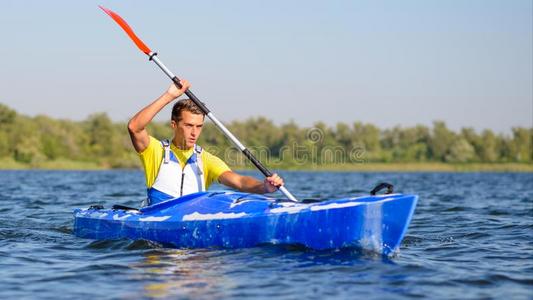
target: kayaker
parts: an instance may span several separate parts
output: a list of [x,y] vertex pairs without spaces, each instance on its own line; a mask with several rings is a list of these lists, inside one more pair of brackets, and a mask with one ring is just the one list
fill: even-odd
[[205,115],[190,99],[184,99],[175,103],[172,110],[171,125],[174,132],[174,139],[160,141],[149,135],[146,127],[161,109],[182,95],[192,85],[186,80],[181,80],[181,90],[172,84],[163,95],[137,113],[128,123],[128,128],[132,143],[140,158],[144,169],[148,196],[146,206],[170,199],[200,191],[204,191],[215,181],[240,191],[260,194],[273,192],[283,185],[283,179],[275,173],[262,182],[250,176],[244,176],[234,172],[219,158],[200,147],[196,143],[202,131]]

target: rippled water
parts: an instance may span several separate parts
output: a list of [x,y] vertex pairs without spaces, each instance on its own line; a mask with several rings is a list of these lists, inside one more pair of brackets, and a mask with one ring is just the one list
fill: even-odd
[[229,250],[219,249],[169,249],[144,241],[94,241],[77,238],[71,234],[74,208],[98,204],[108,207],[114,204],[137,206],[144,197],[143,174],[137,171],[101,171],[77,172],[55,171],[0,171],[0,299],[39,298],[67,299],[74,298],[179,298],[188,299],[239,298],[321,299],[325,298],[362,299],[533,299],[533,173],[365,173],[287,172],[283,174],[290,190],[299,197],[334,198],[365,193],[381,180],[394,183],[399,192],[420,194],[420,199],[411,225],[398,256],[389,259],[353,250],[319,252],[290,246],[266,246],[248,249]]

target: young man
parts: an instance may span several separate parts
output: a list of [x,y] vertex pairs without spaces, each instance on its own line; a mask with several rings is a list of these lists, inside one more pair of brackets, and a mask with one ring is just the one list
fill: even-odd
[[210,185],[215,180],[227,186],[241,191],[260,194],[273,192],[283,185],[283,181],[276,173],[262,182],[252,177],[240,175],[232,171],[222,160],[199,147],[196,143],[201,133],[204,122],[204,114],[190,99],[180,100],[173,106],[171,124],[174,134],[172,141],[159,141],[148,134],[146,127],[157,113],[165,106],[179,97],[191,86],[187,80],[181,80],[182,89],[179,90],[173,83],[164,94],[136,114],[128,123],[128,129],[134,149],[139,153],[145,173],[148,196],[147,204],[151,205],[169,199],[200,191],[205,191]]

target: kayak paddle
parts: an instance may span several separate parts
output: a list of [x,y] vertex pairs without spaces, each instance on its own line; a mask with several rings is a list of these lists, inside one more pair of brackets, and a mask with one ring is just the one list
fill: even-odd
[[[102,10],[112,18],[127,34],[140,50],[148,56],[150,61],[153,61],[174,83],[178,88],[182,87],[179,80],[159,59],[156,52],[152,52],[148,46],[143,41],[139,39],[124,19],[114,12],[102,6],[99,6]],[[272,176],[272,172],[265,167],[229,130],[221,123],[205,105],[205,104],[198,99],[189,89],[185,93],[203,112],[234,144],[266,177]],[[293,201],[298,201],[283,185],[279,189],[287,198]]]

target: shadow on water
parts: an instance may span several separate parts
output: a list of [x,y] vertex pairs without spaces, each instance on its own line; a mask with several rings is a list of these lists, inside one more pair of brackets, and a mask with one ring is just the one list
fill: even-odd
[[299,244],[286,245],[268,244],[263,244],[253,248],[237,249],[214,248],[200,249],[177,249],[171,246],[156,242],[145,240],[140,240],[119,239],[115,240],[102,240],[90,241],[83,248],[90,250],[122,250],[126,251],[135,250],[146,250],[147,253],[157,254],[158,253],[164,254],[176,251],[180,253],[188,252],[193,253],[209,253],[217,256],[234,255],[240,253],[246,253],[246,255],[265,257],[286,257],[307,262],[314,262],[318,264],[330,264],[334,265],[339,264],[353,263],[359,260],[370,260],[393,264],[394,259],[398,257],[398,253],[388,256],[376,252],[357,248],[346,248],[331,250],[317,250],[311,249]]
[[85,247],[86,249],[109,250],[140,250],[157,249],[164,247],[160,244],[155,242],[144,240],[139,240],[133,241],[126,239],[118,239],[116,240],[98,240],[89,242]]

